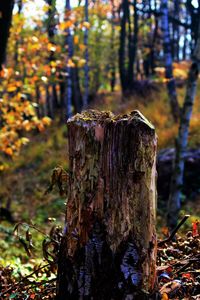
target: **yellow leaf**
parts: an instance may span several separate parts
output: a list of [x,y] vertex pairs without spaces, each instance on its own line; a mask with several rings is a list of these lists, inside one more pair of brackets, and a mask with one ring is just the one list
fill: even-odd
[[80,51],[81,50],[83,50],[84,51],[86,47],[84,44],[79,44]]
[[169,298],[167,294],[168,293],[163,293],[162,296],[161,300],[168,300]]
[[0,171],[2,171],[6,168],[5,167],[4,165],[0,165]]
[[78,62],[78,67],[83,67],[85,65],[86,61],[85,59],[80,59]]
[[11,156],[13,155],[13,151],[12,148],[8,147],[3,151],[8,155]]
[[65,30],[71,27],[73,23],[71,22],[73,21],[68,20],[68,21],[60,23],[60,25],[59,26],[61,30]]
[[45,3],[42,9],[42,11],[46,13],[46,11],[47,13],[49,9],[49,5],[46,4],[45,6]]
[[74,62],[70,59],[68,59],[67,63],[68,67],[75,67],[75,66]]
[[22,124],[24,129],[27,131],[30,131],[32,128],[30,122],[28,120],[24,120]]
[[15,87],[17,86],[11,85],[9,87],[8,85],[7,92],[11,92],[9,93],[16,91],[17,88]]
[[44,131],[45,128],[43,124],[41,123],[40,122],[37,126],[39,131],[42,132],[40,131]]
[[43,124],[48,126],[49,125],[51,124],[51,119],[48,117],[43,117],[42,120]]
[[33,36],[32,39],[33,42],[38,42],[40,40],[35,36]]
[[79,41],[79,39],[78,35],[75,35],[74,38],[74,44],[76,44],[77,45]]
[[83,27],[85,27],[87,29],[91,28],[90,27],[90,23],[85,21],[84,23],[83,21]]
[[29,142],[29,139],[25,137],[22,137],[21,140],[22,144],[25,145]]

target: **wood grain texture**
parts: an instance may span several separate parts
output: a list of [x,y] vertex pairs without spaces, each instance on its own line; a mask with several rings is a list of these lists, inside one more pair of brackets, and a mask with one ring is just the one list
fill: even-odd
[[58,299],[127,299],[141,294],[141,290],[151,292],[155,283],[156,242],[155,222],[156,190],[155,184],[156,176],[155,162],[157,141],[154,128],[138,111],[134,111],[129,115],[115,116],[108,112],[87,111],[72,118],[68,121],[69,139],[69,159],[70,163],[69,178],[69,189],[66,216],[67,229],[61,246],[59,263],[58,284]]

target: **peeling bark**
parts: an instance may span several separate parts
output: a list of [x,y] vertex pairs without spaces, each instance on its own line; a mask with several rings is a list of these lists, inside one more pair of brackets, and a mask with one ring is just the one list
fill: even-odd
[[69,186],[66,216],[66,227],[60,249],[58,268],[57,299],[138,299],[145,299],[147,293],[153,290],[155,283],[156,242],[155,222],[156,190],[155,185],[156,171],[155,162],[157,141],[154,128],[138,111],[134,111],[129,115],[115,116],[108,112],[88,111],[71,118],[68,122],[69,142]]

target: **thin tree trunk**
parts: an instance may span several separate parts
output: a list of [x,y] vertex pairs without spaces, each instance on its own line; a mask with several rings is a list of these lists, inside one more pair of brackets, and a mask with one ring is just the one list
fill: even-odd
[[[96,62],[97,62],[94,68],[94,84],[93,82],[94,87],[92,91],[92,95],[96,95],[99,89],[101,84],[100,81],[100,71],[101,73],[100,67],[100,63],[99,58],[101,54],[101,49],[99,47],[95,47],[95,52]],[[102,32],[98,32],[97,30],[95,38],[95,44],[97,45],[101,43],[102,36]],[[97,27],[100,27],[101,22],[100,17],[99,15],[98,18],[98,23]]]
[[111,113],[106,112],[88,111],[71,118],[68,122],[69,144],[69,189],[66,214],[66,226],[60,249],[58,265],[57,299],[61,300],[72,299],[93,299],[97,300],[124,299],[142,299],[146,292],[151,292],[155,283],[156,239],[155,226],[155,213],[156,189],[155,185],[156,171],[155,167],[156,153],[156,137],[154,128],[137,110],[128,115],[114,117]]
[[[53,44],[55,44],[55,35],[57,31],[56,28],[57,23],[56,20],[56,0],[46,0],[49,6],[47,13],[48,14],[47,23],[47,30],[49,41]],[[56,84],[53,82],[49,85],[51,86],[50,93],[51,94],[49,98],[52,103],[51,102],[52,112],[52,116],[50,117],[54,118],[54,111],[59,107],[58,102],[58,100],[56,88]],[[51,52],[48,59],[50,63],[55,60],[55,55],[54,51],[51,51]]]
[[[73,97],[72,88],[73,90],[72,81],[72,69],[70,65],[69,66],[69,62],[72,58],[73,54],[73,39],[70,28],[69,27],[66,31],[67,34],[66,39],[66,44],[68,48],[68,54],[66,71],[67,73],[67,82],[65,91],[64,100],[66,112],[66,117],[68,118],[72,116],[72,95]],[[71,9],[71,7],[70,0],[66,0],[66,9],[67,15],[70,15]]]
[[65,98],[66,84],[62,75],[60,75],[59,78],[59,92],[60,90],[59,101],[61,110],[60,111],[60,120],[62,124],[64,120],[64,114],[63,110],[65,110],[65,101],[64,103]]
[[[178,62],[179,61],[180,47],[179,48],[180,38],[180,32],[179,25],[177,24],[173,24],[174,28],[174,44],[175,52],[174,50],[175,58]],[[179,19],[180,3],[180,1],[179,0],[175,0],[174,5],[174,17]]]
[[129,9],[129,5],[127,0],[123,0],[122,4],[121,5],[121,12],[122,14],[120,28],[120,37],[119,56],[119,68],[120,78],[122,90],[124,93],[127,89],[127,74],[125,66],[125,56],[126,38],[126,24],[128,16]]
[[[15,65],[15,69],[17,69],[18,63],[18,50],[19,46],[22,41],[22,37],[20,36],[21,37],[17,37],[15,47],[14,57]],[[18,13],[17,11],[18,16],[20,16],[22,9],[23,3],[22,5],[22,0],[18,0]]]
[[73,96],[72,94],[74,109],[75,113],[77,113],[81,112],[82,106],[82,98],[80,86],[79,75],[79,70],[77,66],[71,69],[72,78],[72,80]]
[[[128,65],[126,73],[126,80],[127,88],[126,92],[131,92],[132,87],[133,85],[134,67],[134,36],[132,24],[130,16],[130,3],[128,3],[127,6],[127,13],[128,31],[127,41],[128,47],[128,55],[127,62],[128,60]],[[134,13],[135,15],[135,11],[134,9]],[[135,28],[134,29],[135,31]],[[126,65],[126,62],[125,63]]]
[[6,47],[9,34],[9,30],[11,23],[12,17],[12,13],[14,2],[13,0],[7,0],[5,1],[0,1],[0,71],[2,68],[2,66],[5,61],[6,53]]
[[184,39],[182,51],[182,59],[185,60],[186,60],[186,51],[188,42],[187,37],[187,29],[185,29],[184,35]]
[[[88,28],[85,28],[84,35],[84,44],[86,48],[85,49],[85,57],[84,74],[84,89],[83,102],[83,106],[84,110],[88,105],[89,91],[89,59],[88,42]],[[88,12],[88,0],[85,0],[85,20],[88,24],[89,21]]]
[[151,75],[154,75],[155,71],[154,70],[156,65],[155,64],[155,48],[157,40],[158,32],[158,19],[156,15],[155,18],[155,26],[154,30],[153,35],[152,43],[150,51],[151,51],[150,54],[150,61],[151,71]]
[[36,83],[35,86],[35,96],[37,105],[36,110],[38,118],[43,117],[43,115],[41,114],[40,95],[40,91],[38,83]]
[[56,25],[57,25],[55,17],[56,13],[56,0],[45,0],[49,6],[47,13],[48,14],[47,25],[47,31],[49,39],[52,43],[54,42],[54,38],[57,30],[56,29]]
[[115,57],[116,59],[115,50],[115,9],[114,0],[111,0],[112,10],[111,30],[111,45],[110,43],[111,49],[111,56],[110,60],[111,66],[111,75],[110,84],[111,90],[113,93],[115,89],[116,79],[116,66]]
[[173,70],[171,49],[171,45],[169,29],[168,14],[168,0],[162,0],[161,3],[162,22],[163,40],[164,55],[165,63],[165,75],[167,80],[167,84],[168,94],[170,102],[171,110],[174,120],[177,122],[179,118],[179,106],[177,97],[175,80],[173,76]]
[[180,203],[181,190],[183,183],[184,161],[184,155],[187,147],[189,130],[190,119],[191,119],[193,105],[196,93],[197,83],[200,65],[200,24],[199,26],[199,34],[195,50],[194,49],[193,60],[188,76],[187,86],[185,98],[181,114],[181,118],[180,122],[179,131],[176,143],[176,153],[174,167],[171,184],[169,201],[168,202],[168,209],[167,222],[170,229],[173,229],[176,225],[181,204]]
[[45,87],[46,93],[46,107],[47,115],[51,118],[53,117],[53,113],[52,100],[52,96],[49,91],[50,86],[49,86],[48,82]]
[[[134,10],[133,21],[134,27],[133,34],[130,34],[129,39],[129,45],[130,43],[129,50],[129,61],[128,76],[127,81],[128,79],[129,90],[131,91],[133,88],[133,83],[135,75],[134,68],[136,62],[137,54],[138,35],[138,15],[137,4],[137,0],[134,0],[133,4]],[[130,26],[131,28],[131,23]]]

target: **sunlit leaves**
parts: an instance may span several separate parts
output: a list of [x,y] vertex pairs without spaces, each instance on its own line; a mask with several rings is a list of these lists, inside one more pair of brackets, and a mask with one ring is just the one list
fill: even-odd
[[73,25],[73,22],[70,20],[66,20],[68,21],[61,22],[59,25],[59,29],[63,31],[64,31],[69,28]]
[[0,151],[4,152],[8,156],[13,156],[14,154],[18,154],[22,146],[27,144],[29,140],[23,136],[24,133],[34,129],[37,129],[41,131],[45,129],[45,127],[49,125],[51,121],[47,116],[42,119],[40,121],[36,115],[35,106],[29,101],[19,92],[12,95],[18,87],[10,85],[9,88],[9,93],[4,93],[0,106],[1,113],[0,118],[1,125],[0,138]]
[[[57,60],[61,52],[61,46],[53,44],[49,40],[46,32],[38,27],[34,28],[34,21],[38,26],[37,20],[31,20],[31,26],[25,14],[23,12],[14,14],[13,19],[8,46],[7,63],[7,67],[2,70],[0,74],[0,112],[0,151],[7,157],[11,157],[19,153],[22,147],[27,144],[29,140],[25,135],[32,130],[40,131],[44,131],[46,127],[50,125],[51,121],[49,117],[38,118],[37,111],[38,105],[44,105],[46,101],[45,96],[47,85],[54,81],[58,78],[58,68],[60,69],[60,64],[61,60]],[[39,85],[41,93],[41,99],[36,99],[36,85]],[[49,60],[51,53],[55,53],[55,60],[50,63]],[[0,162],[0,171],[6,170],[5,163]],[[48,5],[44,5],[43,14],[48,10]],[[26,0],[30,8],[32,4],[30,0]],[[41,22],[41,18],[37,16],[38,22]],[[45,26],[42,22],[40,25]]]

